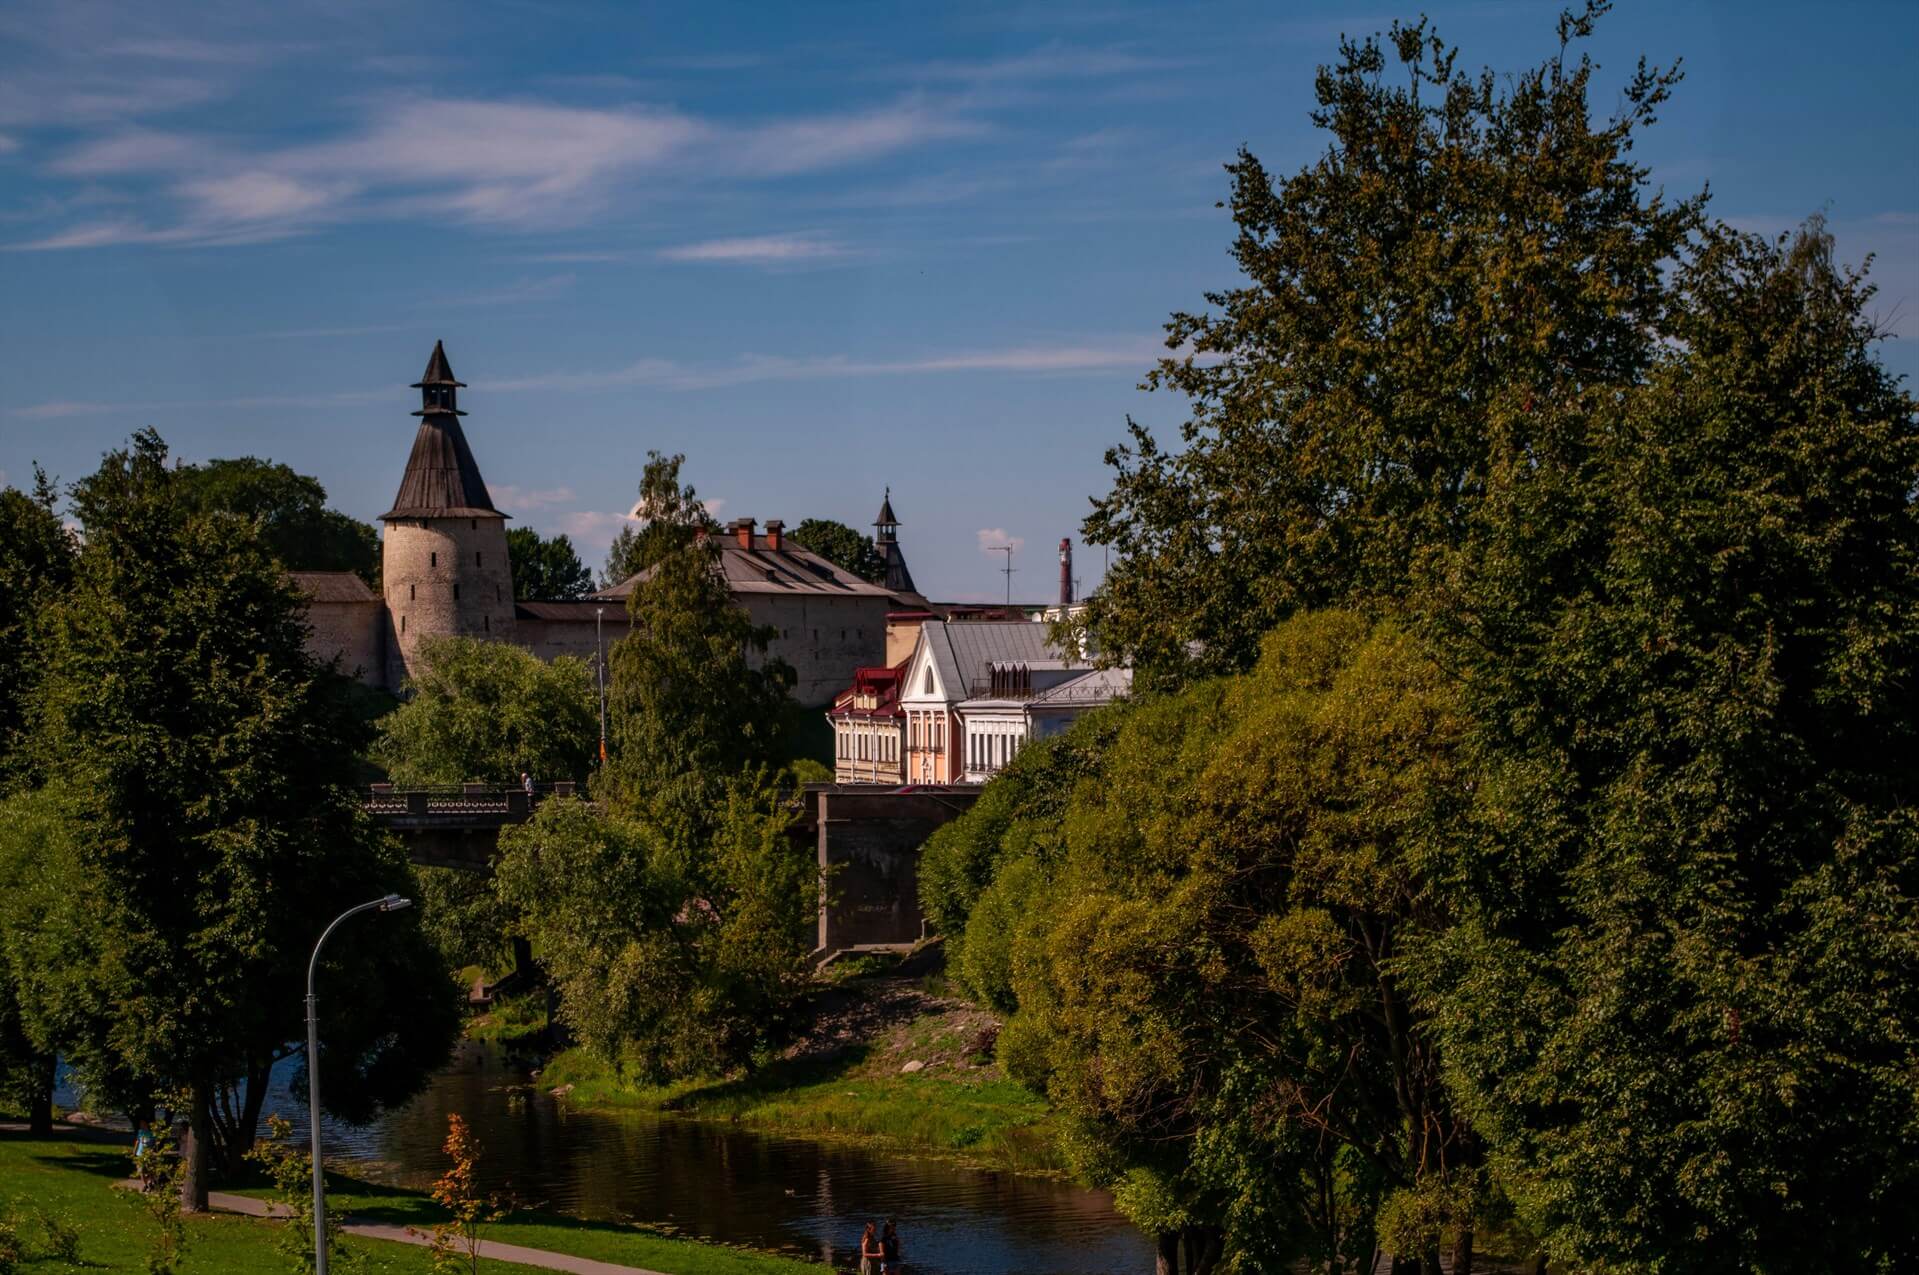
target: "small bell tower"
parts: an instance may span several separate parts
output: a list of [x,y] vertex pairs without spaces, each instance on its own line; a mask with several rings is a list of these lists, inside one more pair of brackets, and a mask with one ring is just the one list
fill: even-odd
[[874,545],[884,562],[886,570],[884,587],[893,593],[911,594],[917,592],[897,539],[899,522],[890,503],[890,485],[885,491],[881,508],[874,524],[876,528]]

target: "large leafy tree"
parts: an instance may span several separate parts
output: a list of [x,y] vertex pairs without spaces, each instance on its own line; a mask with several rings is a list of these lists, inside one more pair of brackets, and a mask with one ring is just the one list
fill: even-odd
[[664,551],[642,575],[627,600],[633,630],[610,651],[609,728],[614,753],[604,772],[608,795],[634,809],[662,813],[670,805],[697,825],[698,813],[731,777],[781,764],[787,691],[794,677],[789,665],[764,655],[773,634],[736,605],[719,570],[718,542],[710,535],[710,519],[691,487],[678,484],[679,459],[654,456],[648,465],[641,500],[650,513],[644,536]]
[[685,457],[649,451],[634,512],[637,523],[623,526],[611,545],[601,584],[608,588],[624,583],[672,553],[692,543],[699,533],[716,531],[717,525],[690,485],[681,485],[679,474]]
[[[1263,660],[1249,676],[1205,682],[1090,723],[1022,760],[929,849],[924,888],[949,925],[964,915],[958,970],[969,986],[1010,1015],[1001,1054],[1017,1076],[1050,1094],[1070,1122],[1066,1146],[1082,1173],[1114,1186],[1121,1207],[1158,1240],[1163,1270],[1203,1275],[1229,1252],[1243,1268],[1280,1269],[1302,1257],[1327,1270],[1369,1269],[1376,1242],[1431,1271],[1443,1233],[1471,1249],[1479,1147],[1444,1089],[1437,1051],[1397,968],[1404,952],[1446,923],[1427,871],[1435,847],[1460,820],[1462,716],[1455,684],[1412,637],[1345,612],[1297,616],[1267,638]],[[990,878],[967,905],[952,882],[977,877],[986,859]],[[974,847],[982,829],[997,845]]]
[[598,745],[598,700],[585,663],[571,656],[544,661],[527,650],[510,644],[466,638],[435,638],[422,643],[409,698],[397,709],[380,720],[373,755],[394,782],[407,787],[477,782],[515,782],[523,771],[541,780],[566,779],[585,781]]
[[1895,1270],[1918,1262],[1911,1206],[1919,1175],[1919,834],[1911,823],[1911,757],[1919,754],[1919,427],[1914,404],[1873,358],[1868,286],[1838,266],[1818,224],[1776,244],[1721,230],[1677,281],[1674,346],[1641,389],[1583,417],[1579,467],[1510,466],[1436,615],[1470,687],[1480,734],[1485,834],[1452,845],[1463,922],[1426,966],[1451,1075],[1523,1210],[1568,1263],[1626,1270]]
[[834,520],[810,518],[802,521],[790,534],[793,540],[858,577],[872,583],[885,583],[886,563],[870,539],[849,526]]
[[580,560],[568,537],[563,534],[544,539],[530,527],[517,527],[506,532],[515,596],[517,600],[567,600],[586,596],[593,588],[592,575]]
[[44,603],[64,589],[71,579],[75,546],[55,510],[56,494],[52,482],[37,468],[31,494],[10,487],[0,490],[0,770],[24,719],[25,702],[38,663],[33,647],[34,623]]
[[[367,821],[350,788],[354,756],[366,742],[337,677],[306,654],[301,603],[252,519],[198,507],[155,433],[145,430],[70,492],[85,538],[70,588],[46,611],[43,676],[35,690],[27,759],[41,788],[0,821],[0,859],[49,865],[22,873],[33,897],[20,909],[31,932],[8,943],[73,949],[23,1018],[78,1025],[77,1038],[56,1041],[99,1086],[135,1108],[161,1091],[184,1090],[191,1132],[184,1195],[189,1206],[204,1207],[209,1161],[232,1165],[251,1142],[271,1067],[301,1035],[300,996],[307,956],[322,924],[344,907],[411,886],[405,860]],[[412,1095],[443,1058],[457,1027],[455,996],[415,920],[403,913],[337,936],[322,974],[322,1036],[330,1106],[352,1119]]]
[[201,512],[226,511],[257,520],[263,545],[289,569],[352,571],[377,586],[380,567],[378,537],[372,526],[326,506],[326,490],[316,479],[296,472],[286,465],[249,456],[179,466],[176,485],[179,501],[187,508]]
[[1115,484],[1084,523],[1087,541],[1118,549],[1107,583],[1090,599],[1087,619],[1108,658],[1136,661],[1142,682],[1249,666],[1264,632],[1295,609],[1395,599],[1461,537],[1499,459],[1524,454],[1549,463],[1559,449],[1550,414],[1519,410],[1535,400],[1599,396],[1639,375],[1653,356],[1665,301],[1661,276],[1698,220],[1698,201],[1669,204],[1653,193],[1630,148],[1668,95],[1676,74],[1641,67],[1626,81],[1615,117],[1593,120],[1594,66],[1575,50],[1604,4],[1561,17],[1561,50],[1542,65],[1508,76],[1466,71],[1425,22],[1393,27],[1388,40],[1343,41],[1338,62],[1319,71],[1313,120],[1329,137],[1323,156],[1278,182],[1249,151],[1228,166],[1241,286],[1207,295],[1212,311],[1172,316],[1167,344],[1187,351],[1158,365],[1148,384],[1187,396],[1191,413],[1175,449],[1135,424],[1130,442],[1107,453]]

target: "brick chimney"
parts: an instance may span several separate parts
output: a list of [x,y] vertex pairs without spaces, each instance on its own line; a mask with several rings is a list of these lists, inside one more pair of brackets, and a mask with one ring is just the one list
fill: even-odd
[[750,517],[743,517],[734,520],[730,527],[735,536],[736,542],[743,549],[752,549],[756,520]]
[[776,552],[782,550],[783,520],[771,519],[765,525],[765,533],[769,549]]
[[1059,606],[1064,607],[1072,606],[1074,600],[1074,593],[1072,571],[1072,543],[1070,538],[1062,538],[1059,544],[1059,560],[1060,564],[1059,583]]

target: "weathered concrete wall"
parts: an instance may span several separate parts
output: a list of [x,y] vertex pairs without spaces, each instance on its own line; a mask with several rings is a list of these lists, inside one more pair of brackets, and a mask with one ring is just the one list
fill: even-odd
[[397,690],[413,668],[419,642],[428,637],[457,636],[509,641],[513,636],[514,606],[503,518],[397,518],[387,524],[383,538],[383,582],[387,614],[387,685]]
[[307,620],[311,630],[306,643],[309,654],[322,661],[340,657],[342,671],[364,683],[376,686],[383,685],[386,674],[384,639],[386,620],[383,604],[376,598],[356,602],[308,601]]
[[886,653],[886,596],[772,595],[749,593],[736,595],[756,624],[772,626],[778,635],[770,642],[767,656],[781,658],[794,667],[797,677],[791,696],[804,707],[825,707],[852,682],[856,668],[881,665]]
[[917,890],[917,870],[922,846],[932,833],[972,807],[979,790],[853,792],[817,787],[808,789],[808,813],[817,835],[817,857],[825,881],[819,916],[818,947],[827,953],[868,944],[900,944],[918,941],[924,928]]

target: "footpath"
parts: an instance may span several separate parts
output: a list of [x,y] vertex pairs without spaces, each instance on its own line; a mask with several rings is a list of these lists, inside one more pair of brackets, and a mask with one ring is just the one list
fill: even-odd
[[[581,1275],[663,1275],[656,1271],[494,1241],[480,1240],[477,1255],[485,1259]],[[341,1232],[365,1238],[424,1246],[431,1244],[430,1236],[418,1229],[390,1224],[354,1220],[349,1214],[337,1221]],[[264,1218],[285,1217],[291,1215],[285,1206],[270,1201],[220,1192],[209,1192],[209,1206],[214,1209]]]

